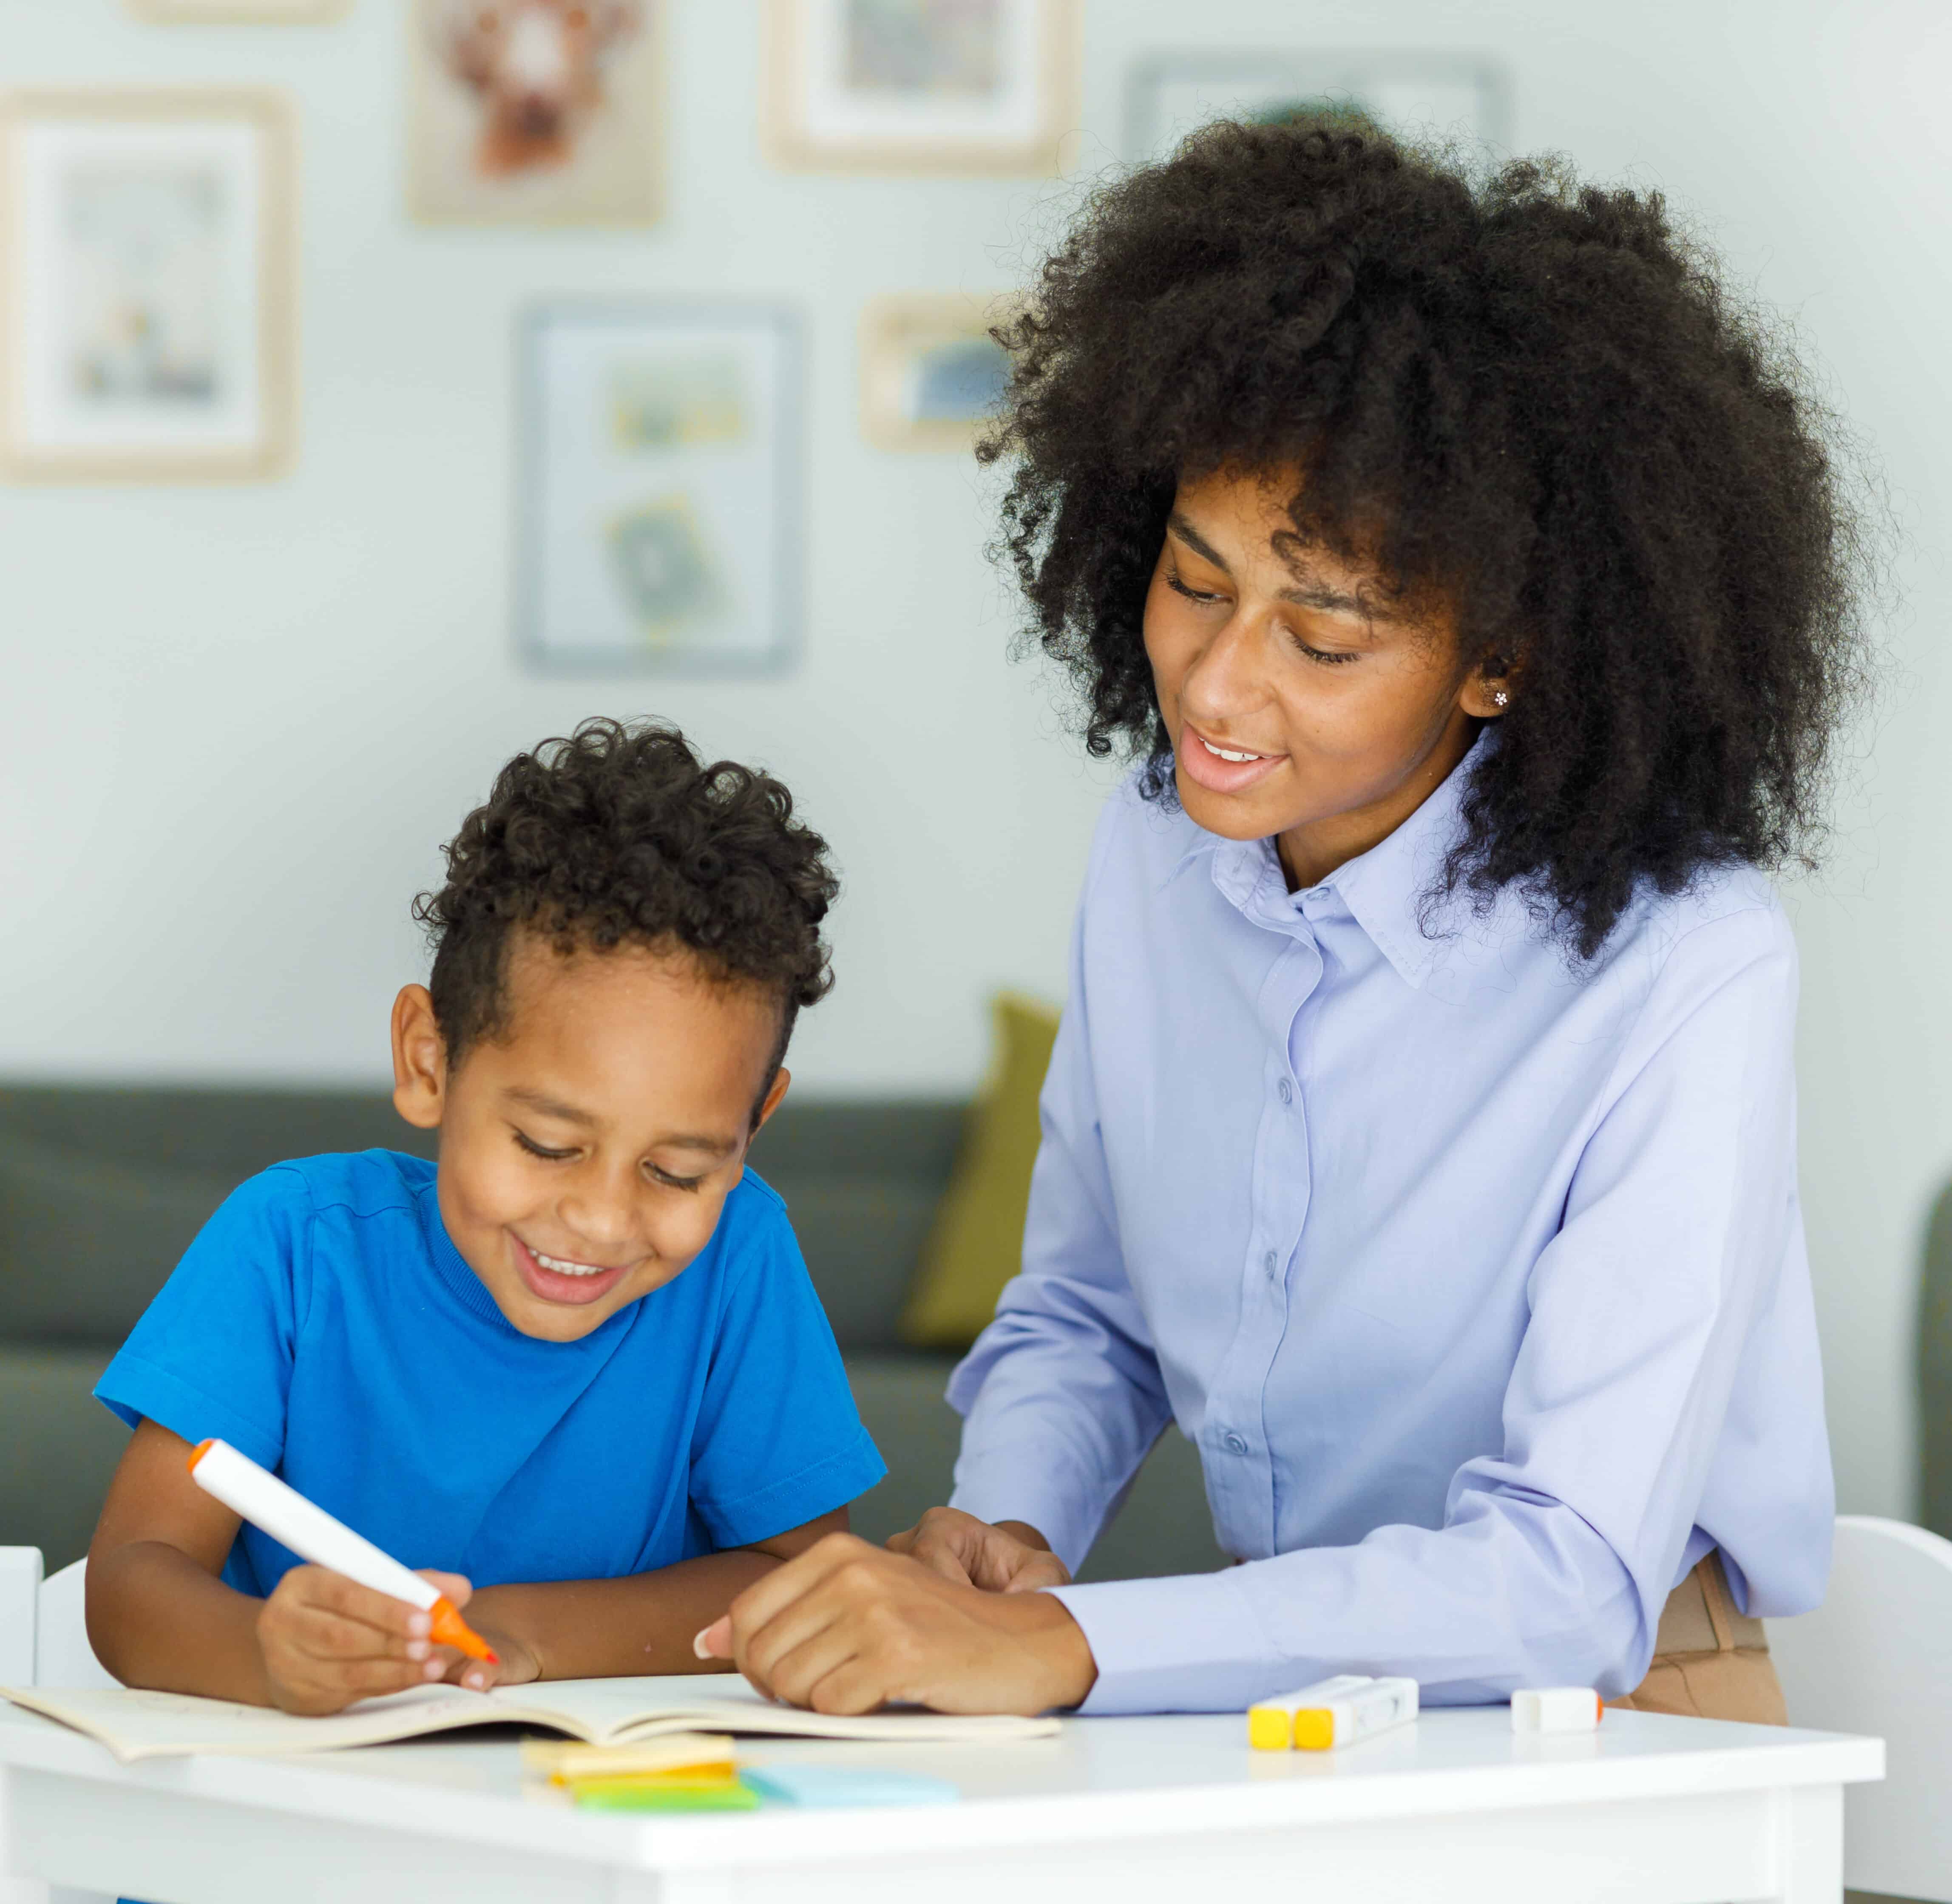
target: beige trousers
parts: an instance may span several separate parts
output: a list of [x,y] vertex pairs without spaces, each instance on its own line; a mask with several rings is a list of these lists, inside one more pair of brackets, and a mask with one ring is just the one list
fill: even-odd
[[1771,1660],[1763,1621],[1736,1612],[1719,1553],[1710,1552],[1672,1593],[1659,1622],[1654,1655],[1644,1680],[1631,1695],[1610,1702],[1622,1709],[1778,1725],[1788,1723],[1782,1692]]

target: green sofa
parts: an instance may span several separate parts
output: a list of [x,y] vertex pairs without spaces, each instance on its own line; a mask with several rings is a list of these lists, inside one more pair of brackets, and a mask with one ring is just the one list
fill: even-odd
[[[127,1431],[89,1393],[99,1374],[201,1224],[237,1182],[282,1158],[381,1146],[428,1153],[427,1136],[401,1122],[386,1097],[362,1093],[0,1085],[0,1543],[39,1546],[51,1570],[81,1555]],[[900,1343],[896,1324],[918,1255],[961,1141],[967,1105],[955,1101],[787,1103],[755,1144],[753,1165],[786,1199],[814,1279],[846,1358],[858,1405],[891,1471],[854,1509],[856,1530],[879,1540],[947,1496],[961,1424],[941,1397],[952,1358],[915,1353]],[[1194,1452],[1169,1430],[1090,1559],[1084,1577],[1111,1578],[1209,1570],[1220,1565]]]

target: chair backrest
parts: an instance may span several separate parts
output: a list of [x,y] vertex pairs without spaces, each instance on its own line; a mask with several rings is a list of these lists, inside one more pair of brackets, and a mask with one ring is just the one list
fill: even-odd
[[87,1636],[85,1612],[86,1559],[77,1561],[48,1578],[40,1587],[34,1684],[71,1687],[115,1687],[120,1684],[96,1659]]
[[1885,1737],[1888,1773],[1884,1781],[1849,1787],[1846,1794],[1845,1883],[1853,1890],[1952,1904],[1952,1542],[1913,1525],[1872,1517],[1840,1517],[1828,1590],[1822,1607],[1806,1616],[1769,1622],[1769,1637],[1792,1725]]

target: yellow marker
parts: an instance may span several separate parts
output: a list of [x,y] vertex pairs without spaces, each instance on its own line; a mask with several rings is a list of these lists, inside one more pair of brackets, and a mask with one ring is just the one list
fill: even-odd
[[1297,1744],[1297,1721],[1303,1711],[1319,1709],[1324,1702],[1375,1684],[1371,1675],[1342,1674],[1312,1684],[1294,1693],[1256,1703],[1247,1712],[1250,1746],[1263,1751],[1287,1751]]
[[[1419,1709],[1419,1687],[1415,1680],[1401,1677],[1372,1678],[1344,1674],[1250,1709],[1249,1743],[1261,1749],[1281,1749],[1285,1743],[1304,1751],[1337,1749],[1416,1718]],[[1284,1720],[1287,1737],[1280,1737]]]

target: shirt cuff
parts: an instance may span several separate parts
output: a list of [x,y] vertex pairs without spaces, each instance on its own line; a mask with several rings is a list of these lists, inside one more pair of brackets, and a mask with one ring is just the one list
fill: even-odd
[[1084,1715],[1241,1711],[1251,1703],[1302,1684],[1267,1637],[1233,1568],[1213,1574],[1090,1584],[1046,1590],[1063,1602],[1085,1635],[1097,1668],[1097,1680],[1077,1712]]

